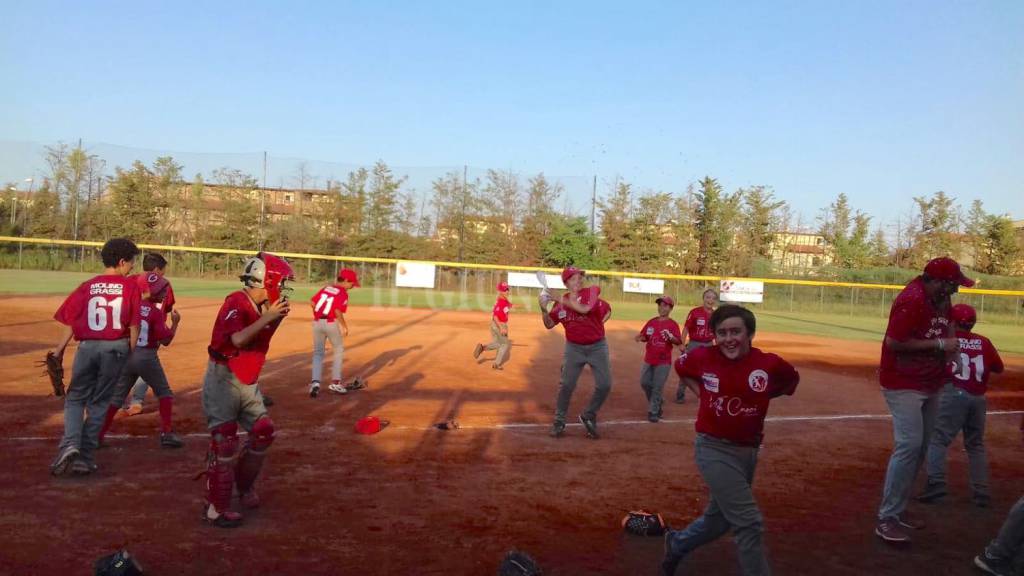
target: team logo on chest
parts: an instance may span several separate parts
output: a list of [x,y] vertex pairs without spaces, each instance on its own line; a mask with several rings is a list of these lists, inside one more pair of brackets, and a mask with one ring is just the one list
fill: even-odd
[[567,315],[567,314],[566,310],[562,309],[558,312],[558,317],[561,321],[562,320],[566,319]]
[[758,369],[753,371],[752,371],[748,377],[748,383],[751,389],[756,392],[763,392],[767,389],[768,383],[768,375],[764,370]]
[[706,389],[710,392],[715,393],[719,393],[719,380],[718,376],[712,373],[702,373],[702,381],[705,389]]

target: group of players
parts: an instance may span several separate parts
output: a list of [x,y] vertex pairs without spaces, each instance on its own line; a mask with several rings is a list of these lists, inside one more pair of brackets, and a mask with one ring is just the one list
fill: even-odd
[[[763,520],[751,489],[769,403],[778,396],[793,394],[801,378],[795,368],[779,356],[752,347],[757,322],[751,310],[731,304],[715,308],[718,295],[709,289],[685,321],[686,339],[670,315],[675,304],[671,296],[657,298],[658,315],[646,323],[635,339],[647,345],[639,383],[648,400],[648,420],[656,422],[662,417],[662,392],[677,344],[685,347],[674,365],[681,382],[675,400],[684,402],[686,387],[698,398],[694,459],[711,495],[705,513],[684,529],[667,531],[662,573],[673,574],[685,555],[733,530],[743,574],[771,573],[762,540]],[[961,430],[965,431],[975,503],[986,507],[990,501],[983,442],[985,389],[989,374],[1002,371],[1002,363],[988,339],[973,333],[974,310],[949,301],[959,286],[973,286],[953,259],[939,258],[928,263],[923,274],[911,281],[893,303],[882,351],[880,379],[893,420],[895,446],[888,466],[876,534],[888,542],[908,542],[906,530],[923,527],[905,511],[918,470],[928,461],[928,485],[919,500],[931,503],[945,495],[945,449]],[[130,277],[139,250],[130,240],[119,238],[107,241],[101,252],[105,272],[79,285],[53,316],[64,327],[54,353],[61,358],[72,337],[79,341],[64,407],[64,434],[50,469],[53,475],[88,475],[97,469],[94,452],[139,376],[157,393],[162,445],[171,449],[183,445],[171,426],[173,396],[158,358],[158,347],[171,344],[180,321],[162,257],[147,255],[142,276]],[[202,405],[210,435],[202,518],[213,526],[234,527],[243,517],[230,506],[235,490],[243,507],[254,508],[260,505],[254,486],[275,433],[257,382],[273,335],[291,309],[287,297],[294,274],[287,261],[264,251],[246,260],[240,278],[243,288],[228,295],[218,312],[212,333],[202,391]],[[570,399],[584,366],[590,366],[595,382],[594,393],[579,419],[589,437],[598,439],[597,414],[611,389],[611,369],[604,327],[612,312],[597,286],[586,286],[586,272],[569,266],[560,275],[568,291],[557,298],[545,289],[539,297],[542,322],[548,330],[562,323],[566,339],[551,436],[564,436]],[[361,384],[341,385],[341,371],[347,290],[360,285],[353,270],[341,270],[337,283],[320,290],[310,303],[314,314],[314,360],[310,396],[318,394],[326,340],[331,340],[335,355],[330,390],[343,394]],[[1011,574],[1011,563],[1024,542],[1024,497],[1014,507],[997,537],[974,562],[989,574]],[[509,287],[502,282],[492,317],[492,343],[476,345],[475,357],[485,349],[498,349],[493,367],[499,370],[508,359]],[[249,433],[240,447],[239,425]]]

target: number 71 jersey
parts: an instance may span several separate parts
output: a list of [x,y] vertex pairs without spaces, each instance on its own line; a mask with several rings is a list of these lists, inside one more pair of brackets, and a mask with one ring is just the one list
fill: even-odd
[[76,340],[117,340],[128,337],[130,327],[139,325],[140,294],[136,282],[124,276],[116,275],[99,275],[81,284],[67,297],[54,316],[55,320],[70,327]]
[[1003,372],[1004,366],[1001,358],[989,339],[978,334],[958,330],[956,334],[960,344],[960,368],[955,363],[951,363],[952,381],[955,386],[975,395],[983,395],[986,391],[990,374]]

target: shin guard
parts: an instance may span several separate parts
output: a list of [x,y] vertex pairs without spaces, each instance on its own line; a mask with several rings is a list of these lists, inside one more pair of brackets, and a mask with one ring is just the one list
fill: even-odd
[[237,464],[235,479],[240,495],[244,495],[252,490],[254,484],[260,472],[268,449],[273,442],[274,436],[274,426],[272,420],[268,417],[264,416],[255,423],[242,450]]
[[211,439],[208,457],[206,496],[207,503],[212,506],[219,513],[223,513],[229,510],[235,476],[235,463],[238,444],[237,423],[231,422],[220,426],[211,431]]

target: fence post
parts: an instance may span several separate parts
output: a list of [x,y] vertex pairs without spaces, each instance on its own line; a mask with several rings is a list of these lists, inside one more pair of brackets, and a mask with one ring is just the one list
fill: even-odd
[[856,287],[851,287],[850,308],[850,316],[852,317],[854,314],[854,308],[856,291]]
[[984,316],[985,302],[984,294],[981,294],[980,303],[980,312],[981,316]]
[[794,284],[790,284],[790,291],[789,297],[790,295],[789,304],[789,311],[791,312],[793,311],[794,299]]
[[22,269],[22,260],[23,242],[19,242],[18,245],[18,269]]
[[312,284],[311,267],[312,258],[307,258],[307,282]]
[[820,286],[820,302],[819,311],[823,313],[824,309],[824,286]]

